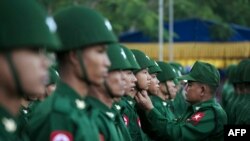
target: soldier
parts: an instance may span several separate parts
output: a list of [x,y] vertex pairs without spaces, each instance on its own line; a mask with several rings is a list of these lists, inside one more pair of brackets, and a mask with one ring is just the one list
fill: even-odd
[[154,127],[153,131],[154,130],[158,131],[158,135],[167,140],[183,140],[187,141],[196,140],[223,140],[223,127],[227,122],[227,118],[226,114],[219,104],[215,101],[215,94],[216,90],[219,85],[220,81],[220,76],[218,71],[215,67],[210,64],[198,61],[197,61],[192,68],[189,74],[183,76],[178,79],[184,80],[188,80],[188,83],[186,87],[186,99],[191,105],[183,116],[179,120],[175,121],[171,121],[161,115],[158,110],[155,109],[150,100],[148,96],[142,93],[141,95],[136,95],[136,99],[140,105],[144,108],[147,114],[147,118]]
[[93,10],[82,6],[71,6],[57,12],[55,15],[55,19],[58,26],[58,34],[63,44],[62,48],[57,53],[58,69],[61,78],[54,93],[39,105],[38,106],[35,112],[36,116],[29,124],[30,136],[33,141],[43,141],[47,140],[54,141],[60,140],[61,141],[94,141],[99,140],[99,136],[98,129],[94,122],[94,120],[98,111],[88,103],[85,100],[90,85],[102,85],[107,74],[110,63],[106,53],[106,45],[117,41],[113,33],[112,33],[110,25],[100,14]]
[[[13,0],[2,0],[0,3],[0,63],[1,68],[0,71],[1,76],[0,85],[0,136],[0,140],[5,141],[9,141],[28,140],[24,133],[24,125],[27,121],[22,122],[18,121],[18,126],[16,118],[19,114],[19,110],[21,107],[21,98],[28,96],[32,96],[36,97],[43,94],[45,89],[45,85],[48,79],[48,61],[45,56],[43,49],[54,50],[59,46],[60,42],[54,34],[55,30],[53,19],[47,16],[45,11],[34,1],[29,0],[25,1]],[[21,119],[25,120],[22,116]]]
[[[158,60],[158,64],[162,70],[163,71],[157,74],[157,78],[159,79],[160,83],[160,90],[158,95],[161,97],[162,101],[168,102],[166,104],[166,105],[164,104],[167,108],[162,111],[161,109],[160,112],[165,116],[171,120],[175,119],[176,117],[175,112],[175,108],[173,104],[176,96],[177,90],[177,82],[176,78],[177,76],[172,66],[167,63],[159,61]],[[165,95],[165,99],[164,97]]]
[[119,99],[124,95],[126,86],[125,83],[125,75],[123,71],[124,70],[129,69],[132,67],[131,66],[124,51],[120,46],[119,44],[111,44],[107,50],[108,56],[111,62],[111,66],[109,67],[109,71],[108,75],[105,80],[104,87],[92,86],[93,91],[88,98],[88,102],[92,104],[96,109],[100,109],[100,111],[96,120],[97,125],[101,134],[101,135],[105,141],[117,141],[117,140],[121,141],[130,140],[131,138],[125,126],[121,116],[117,112],[112,109],[111,110],[114,100],[115,99]]
[[150,80],[151,78],[148,72],[148,68],[152,66],[153,66],[153,64],[149,57],[147,56],[142,52],[138,50],[131,50],[135,57],[140,67],[140,69],[134,70],[134,73],[137,80],[135,88],[124,97],[123,100],[125,104],[125,109],[123,115],[123,117],[128,128],[131,136],[132,138],[132,140],[140,141],[141,140],[148,140],[148,138],[144,132],[142,131],[141,126],[140,118],[139,117],[136,110],[134,96],[135,96],[137,92],[139,92],[143,90],[146,92],[147,91],[150,84]]
[[[173,105],[175,112],[176,117],[179,117],[187,110],[188,104],[185,100],[185,96],[184,89],[185,83],[184,81],[180,81],[177,85],[176,83],[177,89],[177,93],[173,103]],[[176,62],[170,62],[169,64],[173,67],[176,73],[177,77],[179,77],[185,74],[185,70],[183,66],[180,64]]]

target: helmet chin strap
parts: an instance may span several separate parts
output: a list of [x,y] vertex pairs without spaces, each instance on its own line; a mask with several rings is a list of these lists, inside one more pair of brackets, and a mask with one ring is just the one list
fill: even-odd
[[26,96],[22,87],[17,71],[13,61],[11,52],[9,51],[7,51],[5,55],[5,57],[7,61],[12,75],[14,79],[15,86],[18,94],[20,97],[24,97]]
[[108,96],[112,98],[116,98],[115,97],[114,95],[116,94],[114,94],[109,86],[105,80],[104,82],[104,86]]
[[169,99],[172,99],[171,95],[169,91],[169,89],[166,83],[163,84],[165,85],[168,95],[169,95]]
[[80,65],[81,71],[83,75],[83,80],[88,84],[86,85],[95,84],[91,82],[88,77],[85,65],[84,64],[82,58],[83,57],[82,53],[82,49],[80,49],[76,51],[77,55],[77,58],[80,63]]

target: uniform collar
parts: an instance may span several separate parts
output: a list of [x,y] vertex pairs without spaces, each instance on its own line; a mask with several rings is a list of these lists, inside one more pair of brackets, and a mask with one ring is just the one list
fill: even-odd
[[135,106],[135,101],[132,97],[128,96],[124,96],[125,101],[130,105],[133,107]]
[[83,100],[84,97],[81,97],[80,94],[79,94],[72,88],[67,84],[61,81],[60,80],[57,84],[57,90],[56,88],[55,93],[57,93],[61,95],[63,95],[69,98],[70,99],[74,100],[76,99]]
[[202,102],[192,105],[191,106],[193,110],[193,111],[197,111],[202,108],[210,107],[215,104],[216,104],[216,102],[215,98],[212,98],[206,101]]
[[113,109],[111,109],[106,105],[96,98],[91,96],[87,96],[86,99],[87,102],[94,107],[99,110],[100,110],[100,112],[104,113],[106,116],[113,120],[115,120],[115,115],[112,110]]
[[8,132],[12,132],[12,133],[16,131],[17,127],[16,120],[6,109],[0,106],[0,126],[3,126],[6,131]]

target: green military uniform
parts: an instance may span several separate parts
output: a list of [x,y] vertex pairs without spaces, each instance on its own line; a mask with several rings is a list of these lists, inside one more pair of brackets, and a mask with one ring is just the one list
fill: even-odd
[[147,136],[145,134],[142,130],[141,127],[141,123],[140,118],[137,113],[135,106],[136,102],[132,97],[128,96],[124,96],[123,98],[122,96],[122,101],[124,102],[123,107],[124,105],[124,110],[122,114],[124,122],[128,129],[130,134],[133,141],[142,141],[147,140]]
[[[53,141],[57,140],[70,141],[93,141],[100,140],[99,133],[95,120],[98,116],[99,111],[85,101],[85,99],[71,87],[62,81],[59,81],[55,92],[42,103],[37,108],[35,112],[36,117],[33,118],[29,125],[30,130],[29,134],[33,141],[39,141],[50,140]],[[80,6],[71,6],[57,12],[54,16],[58,27],[58,34],[62,41],[63,45],[61,49],[57,52],[68,52],[76,50],[80,64],[81,71],[82,71],[85,83],[88,83],[89,79],[82,59],[82,50],[87,47],[90,47],[97,44],[104,44],[113,43],[117,41],[110,28],[107,21],[105,21],[103,16],[91,9]]]
[[[235,119],[234,123],[237,124],[242,125],[246,125],[250,124],[250,106],[250,97],[249,88],[247,88],[247,92],[242,95],[242,100],[237,104],[237,108],[235,110]],[[244,67],[242,72],[241,74],[242,78],[242,82],[245,83],[245,87],[249,87],[250,78],[249,75],[250,67],[250,63],[248,62]]]
[[[158,136],[163,139],[172,140],[183,140],[187,141],[200,140],[223,140],[223,127],[227,122],[227,118],[226,114],[219,104],[218,104],[214,98],[191,105],[185,113],[181,118],[175,121],[171,121],[163,116],[155,107],[147,113],[147,117],[150,123],[155,126],[151,129],[158,132]],[[205,63],[197,61],[194,65],[190,73],[179,78],[179,79],[184,80],[189,80],[198,82],[203,83],[214,86],[219,86],[219,72],[212,65]]]
[[[187,110],[188,104],[186,101],[184,96],[184,92],[183,87],[185,87],[181,85],[179,91],[178,90],[175,98],[173,102],[173,106],[175,111],[173,112],[175,113],[176,117],[179,117]],[[169,64],[173,67],[177,76],[178,77],[179,77],[185,74],[186,73],[182,65],[176,62],[170,62]],[[176,84],[179,85],[181,84]]]
[[[87,99],[88,103],[90,103],[95,108],[100,110],[96,119],[95,118],[95,123],[96,123],[100,133],[100,135],[102,138],[102,140],[109,141],[118,141],[116,140],[123,141],[129,140],[131,139],[125,126],[121,116],[117,111],[109,107],[99,99],[89,96]],[[124,48],[121,48],[119,44],[112,44],[108,46],[107,52],[108,56],[111,62],[111,66],[109,68],[109,73],[113,71],[119,71],[132,68],[131,67],[131,65],[127,59],[127,57],[123,49]],[[107,92],[107,94],[108,92],[111,99],[114,95],[111,90],[109,85],[105,81],[106,85],[105,86]],[[111,85],[117,85],[115,84],[109,84]]]
[[124,109],[124,108],[121,103],[123,101],[121,101],[113,103],[112,108],[113,114],[114,112],[116,119],[115,117],[115,122],[114,122],[116,126],[118,126],[120,129],[124,140],[127,141],[132,141],[130,134],[123,120],[121,112],[122,113]]
[[[59,47],[60,43],[55,35],[55,31],[53,19],[46,14],[45,10],[41,8],[41,6],[34,1],[30,0],[23,1],[15,0],[0,0],[0,45],[1,51],[4,50],[5,57],[8,62],[12,75],[14,79],[16,89],[20,97],[23,97],[26,93],[23,88],[22,84],[19,79],[18,74],[18,70],[16,70],[15,65],[12,58],[12,51],[16,49],[30,49],[28,48],[36,49],[40,49],[45,48],[48,50],[55,50]],[[4,107],[0,107],[0,141],[17,141],[21,140],[23,141],[28,140],[25,132],[20,124],[22,121],[20,122],[17,117],[13,117]],[[25,124],[26,122],[26,118],[23,118]]]
[[119,141],[117,140],[125,141],[123,138],[122,133],[119,127],[120,126],[115,125],[116,118],[117,115],[106,105],[99,100],[93,97],[89,97],[85,100],[87,100],[87,102],[91,104],[95,108],[100,110],[100,112],[98,114],[97,118],[95,118],[95,123],[96,123],[99,130],[100,135],[100,139],[106,141]]
[[[236,91],[229,101],[230,102],[226,110],[228,117],[228,124],[235,124],[236,119],[237,115],[236,116],[236,111],[239,107],[238,106],[239,102],[240,104],[243,99],[244,101],[244,95],[246,94],[242,93],[236,93]],[[245,66],[250,63],[250,61],[247,59],[243,60],[238,64],[238,65],[236,69],[236,73],[234,82],[240,84],[241,86],[243,82],[244,84],[243,78]]]
[[90,141],[99,140],[97,127],[95,125],[93,120],[96,116],[97,111],[92,107],[85,102],[86,101],[70,87],[66,84],[60,81],[55,92],[42,103],[38,106],[34,113],[35,116],[32,119],[29,124],[29,135],[32,140],[37,141],[51,140],[52,141],[60,138],[63,140],[75,141],[88,140]]
[[14,117],[7,111],[2,107],[0,107],[0,140],[3,141],[21,141],[18,131],[17,127],[18,127],[16,118]]

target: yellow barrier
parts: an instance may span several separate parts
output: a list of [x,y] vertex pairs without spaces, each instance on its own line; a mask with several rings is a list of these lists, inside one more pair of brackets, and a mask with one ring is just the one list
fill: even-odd
[[[174,61],[178,62],[185,66],[191,66],[196,60],[200,60],[214,64],[216,67],[220,68],[224,68],[231,64],[237,64],[241,59],[248,58],[250,55],[250,42],[242,42],[210,43],[193,43],[187,42],[189,43],[174,43]],[[153,59],[158,60],[158,55],[159,51],[158,44],[156,43],[125,43],[124,45],[131,49],[138,49],[144,52]],[[168,44],[164,44],[163,57],[164,55],[164,61],[168,61],[169,56],[168,55],[169,50],[168,49]]]

